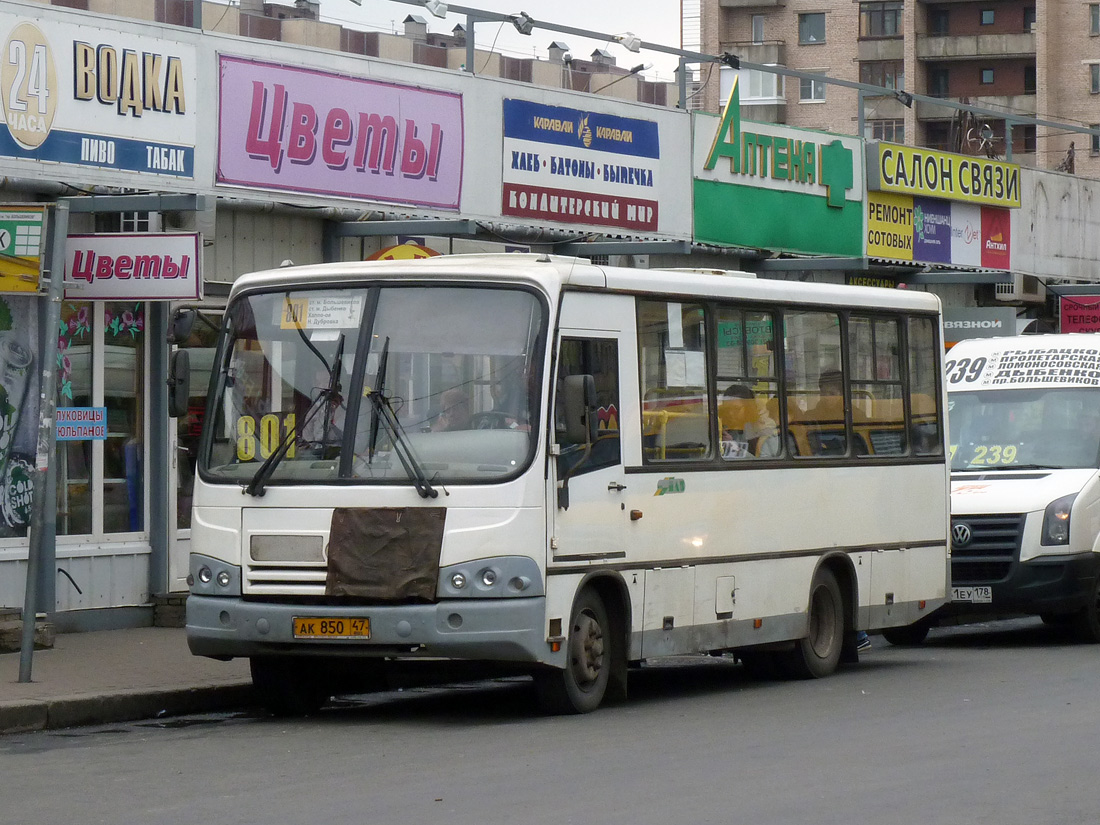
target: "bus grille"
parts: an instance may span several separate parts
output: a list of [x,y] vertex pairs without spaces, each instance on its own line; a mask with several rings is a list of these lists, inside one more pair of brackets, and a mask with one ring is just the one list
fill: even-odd
[[958,516],[952,518],[952,585],[987,583],[1002,581],[1008,578],[1013,564],[1018,558],[1024,522],[1024,514],[992,515]]
[[245,593],[249,595],[298,595],[323,596],[325,592],[327,568],[324,562],[313,564],[262,564],[254,563],[246,565]]

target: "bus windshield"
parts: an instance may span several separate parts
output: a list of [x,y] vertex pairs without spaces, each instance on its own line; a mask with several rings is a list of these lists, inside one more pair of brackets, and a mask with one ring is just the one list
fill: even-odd
[[201,449],[200,470],[208,480],[238,483],[260,496],[265,486],[292,483],[413,483],[419,491],[437,483],[496,481],[519,473],[530,461],[536,444],[539,372],[545,339],[546,309],[534,293],[520,289],[453,286],[326,286],[322,288],[294,288],[286,291],[245,293],[227,308],[221,356],[211,399],[210,426]]
[[1060,468],[1097,468],[1100,457],[1100,389],[1089,388],[1041,389],[1023,389],[956,392],[949,394],[949,423],[952,471]]

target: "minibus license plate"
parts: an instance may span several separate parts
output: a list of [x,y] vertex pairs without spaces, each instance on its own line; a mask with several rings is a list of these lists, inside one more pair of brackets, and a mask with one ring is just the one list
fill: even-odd
[[958,602],[981,603],[992,603],[992,591],[990,586],[971,586],[967,587],[952,587],[952,602]]
[[370,618],[310,617],[293,617],[293,633],[295,639],[370,639]]

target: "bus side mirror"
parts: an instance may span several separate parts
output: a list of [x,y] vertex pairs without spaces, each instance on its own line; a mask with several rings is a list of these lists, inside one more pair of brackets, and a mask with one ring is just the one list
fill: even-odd
[[563,388],[563,401],[565,437],[568,442],[576,444],[590,444],[595,441],[598,423],[595,413],[596,407],[596,392],[594,378],[591,374],[565,376]]
[[169,326],[168,339],[168,344],[180,344],[189,338],[198,313],[194,308],[179,308],[174,313]]
[[172,353],[169,366],[168,387],[168,413],[170,417],[181,417],[187,413],[190,393],[190,375],[189,354],[187,350],[180,349]]

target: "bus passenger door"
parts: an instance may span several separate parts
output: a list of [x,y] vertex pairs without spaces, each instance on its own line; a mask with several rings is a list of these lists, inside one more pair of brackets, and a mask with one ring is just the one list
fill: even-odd
[[[620,436],[619,340],[617,334],[588,332],[573,334],[563,331],[559,349],[554,418],[555,440],[559,453],[552,461],[553,484],[550,491],[559,497],[550,503],[554,515],[551,536],[551,561],[618,559],[626,556],[622,538],[627,517],[624,497],[627,481],[624,474]],[[583,444],[569,443],[563,430],[560,389],[567,375],[592,374],[596,388],[598,426],[597,437],[586,457]],[[567,488],[567,501],[559,492],[564,483]]]

